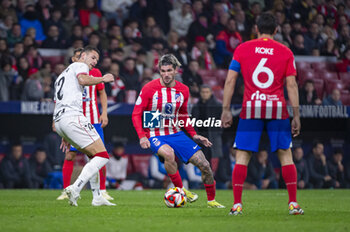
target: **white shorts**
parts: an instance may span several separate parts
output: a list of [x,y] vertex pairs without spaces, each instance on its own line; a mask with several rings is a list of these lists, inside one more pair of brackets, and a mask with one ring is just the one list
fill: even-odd
[[74,116],[68,116],[60,118],[56,123],[55,121],[55,127],[58,134],[66,140],[72,145],[77,148],[84,148],[101,138],[93,125],[92,125],[84,115],[76,115]]

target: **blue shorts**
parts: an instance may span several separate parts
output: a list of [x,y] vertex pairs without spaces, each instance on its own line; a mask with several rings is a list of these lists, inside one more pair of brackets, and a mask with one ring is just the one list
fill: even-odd
[[151,145],[151,149],[154,153],[158,153],[159,148],[163,145],[168,145],[173,148],[174,151],[176,156],[183,162],[187,164],[189,160],[197,151],[201,149],[199,145],[197,144],[184,133],[185,132],[180,131],[180,132],[174,134],[162,136],[156,136],[149,138],[150,143]]
[[[102,129],[101,124],[97,123],[99,124],[93,124],[93,125],[100,136],[100,139],[101,137],[103,144],[104,142],[104,138],[103,127]],[[70,151],[76,151],[74,152],[78,151],[75,147],[71,146]]]
[[259,151],[259,146],[261,134],[265,126],[270,140],[271,152],[275,152],[279,149],[287,149],[292,147],[291,128],[289,119],[280,120],[262,119],[241,119],[240,117],[239,121],[235,139],[234,148],[242,150],[257,152]]

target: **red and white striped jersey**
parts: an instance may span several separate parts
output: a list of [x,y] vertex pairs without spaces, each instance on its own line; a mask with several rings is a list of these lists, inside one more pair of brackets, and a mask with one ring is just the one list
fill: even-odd
[[289,76],[296,76],[296,71],[293,53],[292,53],[290,49],[278,42],[268,38],[260,38],[246,42],[238,46],[234,53],[233,60],[237,67],[240,67],[244,81],[244,95],[242,109],[240,117],[244,119],[285,119],[289,117],[284,96],[284,86],[285,78]]
[[[166,87],[161,85],[159,78],[146,84],[142,89],[137,100],[133,111],[132,118],[133,123],[139,137],[140,138],[145,136],[148,138],[155,136],[160,136],[173,134],[182,131],[180,127],[169,122],[169,120],[186,122],[189,117],[188,114],[187,107],[189,95],[189,88],[185,85],[177,81],[174,87]],[[158,111],[163,115],[166,115],[169,119],[165,119],[164,124],[168,126],[162,126],[159,128],[143,128],[142,116],[144,111]],[[193,137],[196,133],[191,124],[186,124],[182,127]]]
[[[97,90],[99,91],[104,89],[105,88],[104,83],[98,83],[100,84],[90,86],[86,86],[84,87],[83,98],[83,113],[92,124],[96,124],[99,123],[99,119],[100,115],[98,107],[97,94]],[[99,69],[95,68],[94,67],[91,71],[90,69],[89,75],[95,77],[102,77],[102,75]]]

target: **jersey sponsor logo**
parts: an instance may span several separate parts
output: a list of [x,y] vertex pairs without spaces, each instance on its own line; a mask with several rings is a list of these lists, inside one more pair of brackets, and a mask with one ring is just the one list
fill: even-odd
[[263,100],[276,101],[280,100],[278,96],[276,95],[270,95],[262,93],[261,94],[259,90],[257,91],[251,95],[251,100]]
[[256,47],[255,49],[255,53],[262,54],[273,55],[274,49],[272,48]]

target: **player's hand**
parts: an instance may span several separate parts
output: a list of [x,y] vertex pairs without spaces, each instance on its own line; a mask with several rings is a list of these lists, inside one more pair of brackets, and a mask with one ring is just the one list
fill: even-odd
[[293,137],[295,137],[299,135],[300,133],[301,125],[300,121],[300,117],[294,117],[291,124],[291,132]]
[[114,80],[114,76],[112,74],[108,73],[109,74],[105,74],[103,77],[103,82],[113,82]]
[[140,146],[144,149],[150,148],[150,143],[147,137],[142,137],[140,140]]
[[107,113],[102,113],[100,116],[99,123],[100,123],[102,128],[105,128],[103,127],[107,126],[108,122],[108,118]]
[[221,117],[221,125],[223,128],[227,128],[231,126],[232,124],[232,114],[230,110],[223,110]]
[[205,137],[197,134],[193,136],[193,139],[195,142],[203,144],[206,147],[211,147],[212,145],[212,143]]
[[60,147],[61,150],[63,150],[61,151],[65,153],[69,151],[70,150],[70,146],[71,146],[69,142],[62,138],[61,144]]

